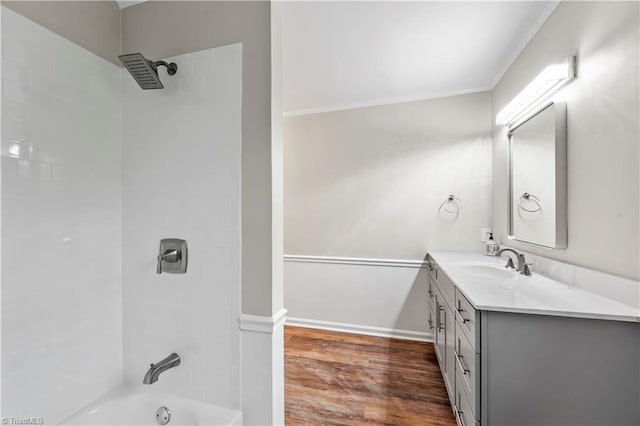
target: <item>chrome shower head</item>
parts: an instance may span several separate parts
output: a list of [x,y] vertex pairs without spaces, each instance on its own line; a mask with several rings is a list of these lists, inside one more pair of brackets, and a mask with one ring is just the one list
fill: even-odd
[[162,89],[164,87],[158,75],[157,67],[160,65],[165,66],[169,75],[174,75],[177,71],[177,66],[174,62],[169,64],[164,61],[149,61],[140,53],[130,54],[120,55],[119,58],[124,66],[130,73],[142,89]]

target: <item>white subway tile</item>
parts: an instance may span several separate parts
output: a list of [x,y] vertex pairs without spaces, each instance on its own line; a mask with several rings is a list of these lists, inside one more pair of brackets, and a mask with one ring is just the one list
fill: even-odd
[[[175,351],[183,357],[180,367],[163,375],[156,385],[161,390],[231,408],[239,408],[239,363],[230,354],[239,354],[238,303],[229,303],[239,300],[239,263],[234,260],[240,253],[240,214],[233,204],[240,196],[240,164],[241,46],[237,44],[167,59],[178,64],[178,73],[172,77],[160,74],[166,89],[159,91],[141,91],[128,74],[124,76],[124,157],[123,229],[125,254],[123,258],[124,306],[125,380],[138,383],[149,364]],[[189,267],[186,275],[155,274],[155,261],[159,240],[164,237],[186,238],[189,248]],[[217,84],[205,84],[208,76]]]
[[[113,93],[119,94],[119,68],[3,7],[2,20],[3,69],[2,118],[3,125],[2,152],[2,193],[12,201],[2,203],[3,241],[11,243],[11,250],[3,251],[3,331],[3,386],[12,391],[4,393],[2,414],[14,416],[43,416],[52,424],[117,385],[122,379],[122,349],[120,261],[105,260],[102,251],[121,253],[121,226],[120,211],[121,189],[120,167],[121,139],[79,122],[78,118],[107,127],[120,134],[121,104],[113,101]],[[103,76],[104,88],[86,96],[79,102],[78,89],[96,83],[73,68],[80,61],[93,65],[92,71]],[[83,167],[64,167],[72,160]]]

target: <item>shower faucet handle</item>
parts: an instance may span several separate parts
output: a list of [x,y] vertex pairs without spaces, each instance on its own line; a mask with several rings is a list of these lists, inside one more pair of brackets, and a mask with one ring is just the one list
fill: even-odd
[[167,238],[160,241],[159,253],[157,257],[157,264],[156,273],[161,274],[165,272],[172,273],[184,273],[186,272],[188,256],[187,249],[187,245],[185,240],[172,238]]
[[161,260],[172,263],[177,262],[178,258],[178,251],[175,249],[166,249],[164,253],[158,256],[158,260]]
[[176,263],[178,260],[178,250],[168,249],[163,253],[158,255],[158,265],[156,268],[156,273],[161,275],[162,271],[162,262]]

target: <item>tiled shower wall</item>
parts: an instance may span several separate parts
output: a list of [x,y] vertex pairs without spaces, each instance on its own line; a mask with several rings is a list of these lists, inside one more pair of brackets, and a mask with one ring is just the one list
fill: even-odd
[[121,230],[121,93],[119,68],[105,60],[3,7],[2,12],[2,232],[2,410],[4,416],[42,416],[47,423],[53,423],[97,397],[122,381]]
[[[239,336],[238,319],[240,312],[240,189],[242,61],[241,43],[165,59],[178,65],[177,75],[168,77],[164,68],[159,72],[166,89],[143,91],[127,73],[123,78],[124,100],[123,131],[124,141],[123,172],[123,284],[125,381],[140,384],[149,365],[174,352],[181,356],[181,366],[164,373],[153,387],[185,397],[231,408],[239,408]],[[161,238],[179,238],[187,240],[189,257],[187,274],[156,274],[156,259]]]

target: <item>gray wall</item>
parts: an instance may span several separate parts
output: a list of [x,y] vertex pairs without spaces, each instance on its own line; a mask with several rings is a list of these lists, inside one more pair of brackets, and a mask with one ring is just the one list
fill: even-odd
[[[300,255],[400,259],[424,259],[427,250],[482,250],[479,229],[491,224],[491,95],[487,92],[474,94],[309,115],[288,117],[284,120],[285,170],[285,254]],[[437,210],[450,193],[463,199],[464,208],[457,219]]]
[[122,10],[123,52],[141,51],[149,58],[163,58],[238,42],[243,42],[242,159],[242,258],[243,312],[258,315],[270,315],[281,307],[281,303],[272,294],[272,186],[271,163],[272,157],[271,136],[271,19],[269,2],[236,2],[161,1],[144,3]]
[[272,307],[284,307],[284,280],[283,276],[284,232],[284,189],[283,160],[282,77],[282,10],[283,2],[271,2],[271,9],[271,132],[271,149],[272,155],[271,162],[272,186]]
[[[567,104],[568,127],[568,249],[552,252],[516,242],[512,245],[541,255],[634,279],[639,279],[639,139],[639,4],[635,2],[562,2],[493,90],[493,117],[547,65],[559,62],[567,56],[577,54],[577,79],[560,92]],[[494,227],[500,240],[506,242],[507,228],[508,150],[506,131],[501,127],[494,127],[493,156],[493,205]]]
[[116,64],[121,65],[117,57],[120,53],[121,41],[120,10],[114,0],[110,1],[2,1],[2,5],[18,13],[57,34],[87,49],[95,54]]

